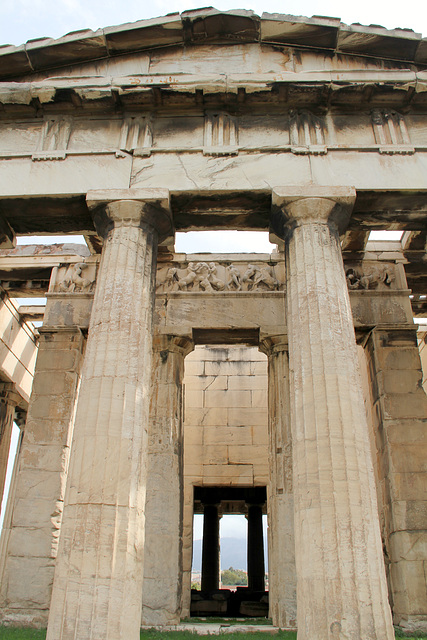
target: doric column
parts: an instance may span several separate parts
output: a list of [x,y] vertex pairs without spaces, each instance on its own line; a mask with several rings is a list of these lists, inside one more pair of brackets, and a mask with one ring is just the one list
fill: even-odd
[[268,574],[269,590],[269,614],[275,626],[287,628],[296,626],[296,587],[293,490],[292,473],[292,442],[290,420],[288,341],[286,334],[266,338],[262,342],[259,349],[268,356],[268,403],[269,425],[269,486],[267,506],[268,510],[269,562]]
[[202,564],[201,591],[211,591],[219,589],[220,553],[219,524],[220,520],[218,504],[203,504],[204,511],[202,550]]
[[247,510],[248,531],[247,544],[247,559],[248,581],[248,589],[255,591],[265,591],[265,585],[264,550],[263,537],[262,514],[262,505],[249,504]]
[[147,454],[147,440],[151,375],[152,323],[157,248],[158,240],[170,234],[172,229],[167,190],[141,189],[122,191],[90,192],[86,197],[98,232],[105,240],[94,300],[76,417],[60,542],[55,573],[47,636],[49,640],[139,639],[142,599],[144,524]]
[[427,523],[425,514],[427,474],[426,464],[427,456],[426,428],[427,424],[427,397],[422,385],[423,375],[417,341],[417,325],[406,325],[376,326],[370,333],[364,345],[367,356],[373,406],[373,426],[377,448],[378,472],[383,513],[383,534],[387,552],[390,590],[395,624],[411,631],[427,633],[427,595],[425,569],[427,565],[427,545],[420,542],[427,539]]
[[144,573],[142,607],[142,621],[144,625],[167,625],[176,624],[180,621],[182,585],[183,490],[183,471],[182,382],[184,371],[184,358],[194,347],[193,342],[184,337],[156,335],[154,339],[153,350],[152,385],[148,442],[148,465],[146,507],[146,529],[144,555]]
[[77,391],[79,383],[83,349],[85,340],[79,327],[57,327],[41,326],[40,335],[33,385],[23,437],[18,453],[14,482],[10,489],[8,504],[0,546],[0,622],[46,627],[47,623],[62,514]]
[[15,392],[13,383],[4,382],[0,382],[0,510],[3,496],[10,446],[15,410],[15,408],[19,402],[20,398],[19,394]]
[[391,640],[394,636],[388,601],[369,437],[358,366],[353,323],[339,241],[339,232],[347,223],[356,196],[353,188],[307,186],[303,188],[276,189],[273,194],[273,224],[276,232],[286,239],[287,296],[286,301],[289,348],[291,427],[292,431],[298,617],[298,640],[361,640]]

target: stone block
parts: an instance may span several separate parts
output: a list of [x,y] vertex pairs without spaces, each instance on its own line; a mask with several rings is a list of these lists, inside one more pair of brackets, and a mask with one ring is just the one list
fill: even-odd
[[231,361],[221,362],[209,361],[205,363],[205,371],[206,375],[211,375],[215,376],[219,375],[236,376],[244,376],[251,375],[253,367],[260,363],[254,363],[243,361]]
[[228,386],[227,388],[231,390],[236,389],[263,390],[267,389],[268,381],[268,377],[265,373],[265,375],[235,376],[230,376],[228,379]]
[[12,523],[14,527],[42,527],[49,526],[51,522],[51,518],[55,518],[63,505],[62,501],[58,501],[56,497],[53,496],[47,499],[35,498],[28,500],[25,498],[17,498],[14,506]]
[[[18,609],[30,609],[49,608],[51,595],[51,588],[53,580],[53,559],[37,558],[10,557],[8,560],[8,582],[6,586],[6,600],[9,608]],[[32,594],[31,604],[29,602],[28,597],[28,593]]]
[[394,420],[389,420],[385,421],[384,426],[387,441],[390,445],[399,444],[418,444],[422,446],[427,444],[427,418],[425,419],[410,419],[406,420],[404,419],[396,421]]
[[427,444],[418,443],[420,444],[395,444],[389,447],[389,459],[392,470],[397,473],[403,473],[410,472],[415,473],[424,472],[426,483],[427,481]]
[[419,473],[407,472],[409,473],[394,473],[390,474],[390,489],[393,501],[396,500],[427,500],[427,472]]
[[[189,355],[185,360],[185,373],[184,384],[186,381],[186,376],[202,376],[205,374],[205,363],[200,361],[194,361],[190,359]],[[208,376],[208,371],[206,373]]]
[[204,445],[229,445],[238,444],[242,445],[246,444],[248,445],[252,444],[252,436],[250,428],[240,428],[234,429],[227,427],[220,426],[216,427],[205,427],[203,430],[203,441]]
[[421,390],[422,376],[422,372],[419,370],[406,370],[404,374],[397,370],[386,370],[378,374],[378,382],[380,386],[382,385],[385,394],[411,394]]
[[223,464],[216,465],[212,464],[210,465],[203,465],[203,475],[207,482],[212,481],[213,478],[222,479],[220,483],[230,484],[244,480],[253,484],[253,468],[251,464],[235,464],[221,465]]
[[[201,408],[208,405],[204,405],[204,391],[201,389],[196,389],[192,388],[188,385],[186,385],[185,392],[185,402],[187,408]],[[210,406],[216,406],[215,404]]]
[[258,408],[263,408],[267,409],[268,403],[268,395],[267,388],[264,389],[252,391],[252,406]]
[[399,562],[402,560],[410,562],[418,561],[427,562],[427,529],[423,531],[397,531],[390,536],[389,543],[389,550],[390,560],[393,562]]
[[227,465],[229,461],[228,451],[228,447],[224,445],[205,445],[203,448],[203,454],[202,458],[203,466],[213,464],[222,464]]
[[57,348],[53,344],[51,349],[44,348],[39,351],[36,364],[37,372],[48,371],[74,371],[78,365],[80,357],[80,352],[76,350],[75,345],[70,345],[70,349],[66,350]]
[[394,419],[407,418],[411,418],[422,419],[426,417],[427,405],[427,397],[421,389],[419,393],[387,396],[383,398],[385,417],[390,417]]
[[246,426],[250,427],[257,426],[264,426],[267,422],[267,411],[258,409],[246,408],[230,408],[228,411],[228,422],[229,426],[242,427]]
[[244,407],[251,407],[251,392],[247,390],[235,390],[231,391],[213,390],[208,389],[204,393],[205,400],[204,401],[206,407],[231,407],[235,408]]
[[37,469],[60,472],[64,470],[68,453],[68,449],[60,444],[44,445],[30,444],[26,442],[24,447],[22,447],[20,457],[20,469]]
[[39,396],[52,396],[64,394],[72,394],[76,386],[77,379],[76,374],[72,373],[57,371],[41,372],[40,370],[35,377],[33,387],[33,392]]
[[16,499],[27,499],[29,502],[35,499],[50,499],[54,498],[63,500],[63,489],[60,475],[54,471],[47,471],[36,469],[23,469],[19,474],[19,482],[16,491]]
[[395,612],[398,616],[402,611],[407,615],[426,615],[427,589],[427,585],[425,573],[425,562],[421,561],[414,561],[400,560],[399,562],[393,563],[389,567],[393,591],[394,607]]
[[263,466],[265,474],[265,469],[268,462],[268,454],[267,447],[256,444],[248,446],[244,445],[230,445],[228,448],[228,455],[230,464],[236,464],[240,463],[247,464],[253,464],[257,463],[258,466]]
[[42,418],[34,419],[32,414],[30,414],[27,420],[25,429],[24,446],[27,444],[32,444],[47,445],[57,443],[62,446],[67,440],[67,436],[70,425],[69,420],[50,418]]
[[21,527],[14,527],[9,538],[8,553],[11,556],[16,557],[49,558],[51,555],[52,539],[52,530],[44,527],[38,528],[32,526],[27,528]]
[[190,388],[193,389],[203,389],[216,390],[220,389],[225,390],[228,388],[228,382],[233,378],[223,375],[217,376],[186,376],[186,389]]
[[185,428],[186,430],[188,425],[203,427],[209,427],[211,426],[227,424],[228,413],[228,409],[223,407],[217,408],[203,408],[203,410],[195,408],[185,408]]
[[407,530],[426,530],[427,514],[427,499],[409,500],[395,499],[392,503],[392,511],[391,515],[392,531]]

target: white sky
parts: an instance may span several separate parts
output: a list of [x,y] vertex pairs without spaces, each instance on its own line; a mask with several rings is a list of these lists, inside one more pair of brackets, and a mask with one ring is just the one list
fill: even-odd
[[[59,37],[71,31],[87,28],[95,29],[162,15],[173,12],[196,8],[209,4],[200,0],[187,0],[172,2],[165,0],[128,0],[122,3],[117,0],[4,0],[0,4],[0,43],[20,44],[30,39],[39,38],[44,36]],[[215,0],[214,5],[219,11],[240,8],[252,9],[259,15],[264,11],[308,16],[319,15],[341,18],[344,23],[359,22],[366,25],[375,24],[391,29],[396,27],[410,28],[427,36],[427,2],[423,0],[414,0],[407,4],[402,2],[378,0],[360,0],[354,3],[337,0],[288,0],[287,2],[276,0]]]

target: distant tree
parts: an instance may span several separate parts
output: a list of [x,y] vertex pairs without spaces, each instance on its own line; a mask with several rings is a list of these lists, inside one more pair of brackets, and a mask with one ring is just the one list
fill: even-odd
[[201,586],[199,582],[192,582],[191,585],[191,589],[197,590],[201,590]]
[[232,567],[228,567],[230,568],[221,572],[221,581],[223,586],[233,586],[238,585],[243,586],[247,585],[247,573],[242,570],[235,569]]

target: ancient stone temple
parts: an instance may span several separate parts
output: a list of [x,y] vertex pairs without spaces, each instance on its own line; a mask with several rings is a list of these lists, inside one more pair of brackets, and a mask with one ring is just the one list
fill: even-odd
[[[392,640],[394,624],[410,630],[427,630],[427,403],[420,356],[427,361],[426,330],[419,331],[413,316],[427,317],[427,40],[412,31],[342,24],[339,19],[232,11],[224,13],[209,8],[108,28],[0,48],[0,228],[1,232],[0,483],[2,491],[13,419],[22,430],[0,542],[0,623],[48,627],[47,640],[138,640],[140,625],[172,625],[191,613],[246,614],[258,606],[279,628],[298,627],[298,640]],[[219,520],[228,512],[247,515],[249,585],[238,602],[219,588]],[[270,232],[273,253],[175,253],[175,232],[226,229]],[[204,513],[201,596],[190,593],[193,513]],[[15,236],[83,234],[87,245],[15,246]],[[268,514],[269,592],[265,591],[262,516]],[[47,296],[45,308],[17,307],[14,298]],[[371,230],[400,230],[400,240],[372,241]],[[38,331],[30,322],[44,318]]]

